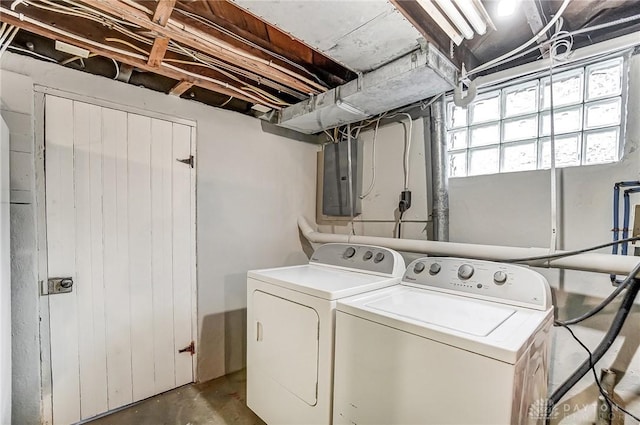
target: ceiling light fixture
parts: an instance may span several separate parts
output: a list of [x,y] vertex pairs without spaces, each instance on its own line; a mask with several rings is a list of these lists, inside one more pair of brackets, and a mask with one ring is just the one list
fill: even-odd
[[431,17],[437,24],[450,38],[456,45],[460,45],[463,39],[462,34],[456,29],[451,25],[447,19],[433,3],[431,0],[415,0]]
[[474,35],[474,32],[465,19],[462,15],[450,0],[436,0],[437,4],[466,39],[472,39]]
[[477,34],[482,35],[486,34],[487,25],[476,8],[471,0],[454,0],[457,6],[467,19]]

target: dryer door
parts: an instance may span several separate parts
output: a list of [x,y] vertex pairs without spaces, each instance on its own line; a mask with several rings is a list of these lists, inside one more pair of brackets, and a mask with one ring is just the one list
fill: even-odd
[[311,406],[316,405],[317,399],[319,317],[315,310],[303,305],[259,291],[253,292],[254,345],[255,349],[253,358],[255,362],[252,366],[258,371],[267,375],[290,392]]

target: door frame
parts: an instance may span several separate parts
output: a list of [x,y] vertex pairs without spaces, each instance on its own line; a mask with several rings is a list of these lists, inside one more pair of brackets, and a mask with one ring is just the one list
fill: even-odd
[[60,90],[35,84],[34,89],[34,107],[33,111],[34,133],[35,203],[36,246],[37,252],[37,279],[39,302],[39,324],[41,396],[41,419],[43,425],[53,425],[53,414],[51,348],[50,330],[49,297],[47,293],[48,265],[46,207],[45,135],[45,97],[50,95],[103,107],[163,120],[191,127],[191,154],[195,157],[194,166],[191,170],[191,230],[193,237],[191,248],[191,283],[192,337],[197,346],[192,358],[192,371],[193,381],[197,383],[198,341],[199,336],[197,304],[197,201],[196,197],[197,181],[197,123],[189,119],[171,116],[164,113],[142,109],[104,99]]

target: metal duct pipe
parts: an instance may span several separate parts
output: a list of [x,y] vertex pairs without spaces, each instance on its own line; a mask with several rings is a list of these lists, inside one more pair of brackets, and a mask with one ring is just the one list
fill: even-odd
[[430,128],[426,128],[429,124],[425,120],[425,137],[430,133],[431,147],[431,160],[432,212],[434,232],[434,239],[440,241],[449,241],[449,208],[448,185],[447,146],[445,120],[445,109],[446,107],[444,97],[433,103],[430,108]]
[[[452,257],[481,259],[496,261],[504,261],[519,258],[546,255],[550,252],[547,248],[529,248],[457,243],[434,241],[374,237],[338,234],[319,233],[313,229],[302,215],[298,220],[298,226],[305,238],[314,243],[330,243],[334,242],[364,244],[386,247],[400,251]],[[533,266],[586,271],[593,272],[621,274],[628,274],[638,263],[638,258],[634,256],[616,256],[608,254],[586,253],[568,257],[555,259],[548,261],[533,261],[525,263]],[[564,251],[556,251],[556,254],[560,254]]]

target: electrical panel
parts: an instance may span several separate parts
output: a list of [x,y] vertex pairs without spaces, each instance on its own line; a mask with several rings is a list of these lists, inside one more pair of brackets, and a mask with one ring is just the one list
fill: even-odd
[[[342,217],[353,217],[361,214],[362,170],[362,143],[357,139],[351,139],[350,141],[344,140],[338,143],[324,145],[322,175],[322,183],[321,188],[322,212],[323,216]],[[348,187],[351,179],[351,191]],[[349,149],[349,142],[352,147]]]

